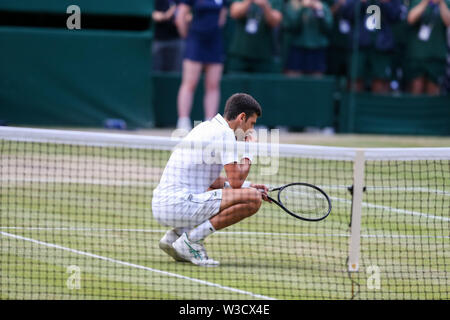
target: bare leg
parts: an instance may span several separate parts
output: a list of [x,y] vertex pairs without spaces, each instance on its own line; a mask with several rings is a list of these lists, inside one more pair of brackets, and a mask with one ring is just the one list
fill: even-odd
[[374,79],[372,83],[372,92],[374,93],[381,94],[388,93],[389,91],[389,84],[387,81],[380,79]]
[[323,77],[323,73],[321,72],[315,72],[311,73],[311,76],[315,78],[321,78]]
[[414,79],[413,78],[411,85],[411,93],[416,95],[424,93],[425,85],[425,81],[424,77],[419,77]]
[[215,230],[220,230],[236,223],[256,213],[260,208],[262,201],[261,193],[255,189],[251,188],[246,188],[242,189],[222,189],[222,199],[219,213],[210,219],[210,221]]
[[299,71],[287,70],[283,73],[288,77],[298,77],[302,75],[302,72]]
[[205,71],[205,84],[204,107],[204,113],[206,119],[211,119],[217,114],[219,106],[220,100],[220,83],[222,75],[223,69],[223,64],[207,64]]
[[359,79],[358,78],[355,82],[351,83],[350,82],[350,87],[352,91],[359,92],[363,92],[364,90],[364,81]]
[[179,89],[177,102],[178,108],[178,117],[181,118],[190,116],[194,95],[201,73],[202,69],[202,65],[201,63],[189,60],[184,60],[183,65],[182,82]]
[[440,89],[439,85],[435,83],[430,80],[427,80],[426,83],[426,93],[429,95],[439,95],[440,93]]

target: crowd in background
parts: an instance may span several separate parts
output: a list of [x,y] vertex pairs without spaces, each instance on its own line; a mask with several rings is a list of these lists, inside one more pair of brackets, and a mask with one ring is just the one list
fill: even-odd
[[[346,88],[358,91],[370,91],[376,93],[387,93],[395,91],[434,95],[443,94],[450,86],[450,0],[155,0],[155,9],[152,16],[154,23],[153,58],[154,70],[182,72],[183,76],[178,97],[179,127],[189,128],[188,121],[194,92],[201,74],[205,72],[205,96],[204,101],[206,118],[212,117],[217,109],[220,94],[218,90],[222,73],[282,73],[289,77],[334,75],[339,77]],[[380,9],[380,20],[373,9],[373,5]]]

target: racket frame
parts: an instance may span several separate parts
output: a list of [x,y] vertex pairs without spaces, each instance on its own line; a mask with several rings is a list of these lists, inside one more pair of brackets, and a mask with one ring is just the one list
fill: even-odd
[[[332,208],[331,201],[328,195],[320,188],[314,185],[307,183],[297,182],[295,183],[291,183],[275,188],[269,190],[269,192],[278,191],[277,200],[276,200],[268,195],[267,194],[267,198],[276,204],[287,213],[292,216],[298,219],[306,221],[314,221],[312,222],[320,221],[326,218],[330,213]],[[284,206],[281,200],[280,194],[284,189],[294,185],[299,185],[309,187],[314,189],[323,195],[328,204],[328,210],[325,215],[318,218],[309,218],[303,217],[291,211]]]

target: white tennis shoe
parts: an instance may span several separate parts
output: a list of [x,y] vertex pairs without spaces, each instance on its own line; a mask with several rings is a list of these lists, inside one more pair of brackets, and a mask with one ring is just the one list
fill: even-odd
[[194,264],[199,266],[214,267],[219,265],[219,262],[209,258],[206,251],[205,247],[201,241],[197,242],[192,241],[187,237],[187,233],[183,233],[172,245],[178,256]]
[[159,242],[159,246],[164,252],[170,256],[175,260],[179,262],[190,262],[190,260],[187,260],[180,257],[172,246],[172,245],[180,236],[173,230],[169,230],[163,237]]
[[188,117],[180,117],[182,118],[178,118],[176,127],[177,129],[181,129],[187,132],[186,133],[186,134],[192,130],[192,128],[191,119]]

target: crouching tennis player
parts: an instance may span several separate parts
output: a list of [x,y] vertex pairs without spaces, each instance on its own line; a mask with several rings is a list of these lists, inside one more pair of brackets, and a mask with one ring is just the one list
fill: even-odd
[[[256,213],[259,209],[263,200],[267,201],[267,186],[254,184],[245,181],[251,168],[252,156],[244,154],[243,159],[238,159],[236,148],[227,147],[219,150],[220,155],[213,151],[215,158],[219,161],[206,161],[205,148],[176,148],[172,154],[164,170],[159,184],[153,194],[152,206],[153,214],[159,223],[172,228],[164,236],[159,243],[160,248],[177,261],[185,261],[201,266],[216,266],[220,263],[208,257],[202,240],[214,232],[234,224]],[[258,102],[248,94],[237,93],[233,95],[227,100],[223,117],[219,114],[210,120],[199,124],[184,137],[182,142],[224,143],[236,146],[236,134],[252,130],[262,111]],[[246,135],[243,139],[249,143],[255,142],[256,138],[251,135]],[[220,176],[222,169],[224,169],[226,177]]]

